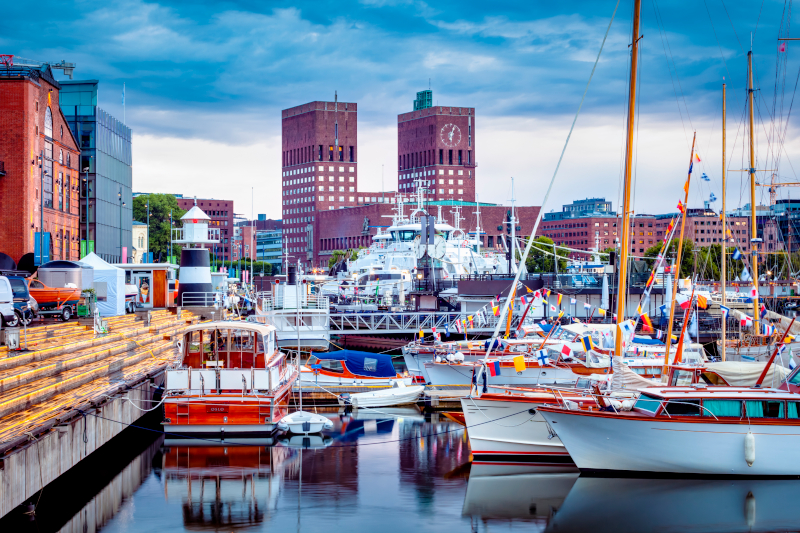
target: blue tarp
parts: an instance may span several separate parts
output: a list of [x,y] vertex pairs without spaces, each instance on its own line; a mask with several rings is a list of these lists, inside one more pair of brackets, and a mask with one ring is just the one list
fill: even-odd
[[342,361],[345,367],[353,374],[362,376],[386,378],[391,377],[395,377],[397,374],[392,363],[392,359],[390,355],[351,350],[342,350],[340,351],[321,353],[313,353],[311,354],[321,360],[337,360]]
[[649,345],[664,345],[664,342],[660,340],[647,337],[635,336],[633,342],[638,344]]

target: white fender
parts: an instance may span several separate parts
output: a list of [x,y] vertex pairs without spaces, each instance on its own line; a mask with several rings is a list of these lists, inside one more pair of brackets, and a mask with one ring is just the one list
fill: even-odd
[[752,492],[748,492],[745,502],[745,515],[747,524],[749,528],[753,528],[755,526],[756,518],[756,501],[754,496]]
[[755,440],[754,436],[750,430],[745,436],[744,445],[744,451],[745,459],[749,467],[753,467],[752,466],[755,460]]

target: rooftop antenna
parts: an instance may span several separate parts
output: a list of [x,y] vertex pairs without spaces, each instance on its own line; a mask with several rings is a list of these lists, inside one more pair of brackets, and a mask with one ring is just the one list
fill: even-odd
[[481,235],[482,231],[480,225],[480,215],[481,217],[480,208],[480,204],[478,195],[476,192],[476,212],[472,213],[476,215],[476,227],[475,231],[477,242],[477,252],[480,252],[481,239]]

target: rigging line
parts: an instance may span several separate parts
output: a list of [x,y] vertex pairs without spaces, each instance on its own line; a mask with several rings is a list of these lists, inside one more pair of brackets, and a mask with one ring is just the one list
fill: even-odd
[[742,54],[745,54],[745,51],[738,36],[738,34],[735,29],[735,27],[725,4],[724,0],[720,0],[722,4],[728,19],[732,28],[737,41],[740,47]]
[[[580,102],[560,156],[544,197],[532,230],[530,234],[532,236],[536,235],[539,224],[541,220],[561,164],[583,104],[591,82],[600,58],[614,19],[621,0],[617,0],[616,5],[591,72],[585,89]],[[493,332],[492,339],[497,338],[502,324],[503,319],[509,311],[511,301],[510,296],[506,300],[498,322]],[[524,252],[520,260],[520,264],[525,264],[534,239],[529,239]],[[523,269],[519,268],[512,285],[516,287]],[[492,344],[487,351],[486,358],[491,352]],[[513,294],[509,291],[509,296]]]
[[675,86],[675,77],[677,77],[677,71],[673,78],[672,67],[670,62],[670,58],[667,51],[667,46],[665,42],[664,30],[663,29],[660,22],[659,15],[655,1],[655,0],[652,1],[657,27],[659,31],[659,35],[661,39],[665,57],[666,60],[675,98],[676,104],[678,108],[686,142],[689,143],[688,138],[688,133],[685,126],[682,109],[681,108],[677,90]]
[[[787,161],[794,175],[797,176],[792,164],[784,143],[780,141],[778,148],[778,154],[782,150],[786,157]],[[766,130],[764,127],[764,122],[761,114],[760,101],[756,108],[758,115],[761,120],[761,124],[766,136]],[[768,153],[774,151],[772,144],[768,142]],[[776,165],[778,160],[773,152],[772,156],[776,161]],[[767,108],[766,112],[768,115],[769,111]]]
[[728,77],[731,77],[721,46],[721,44],[718,38],[707,2],[707,0],[703,0],[712,28],[713,33],[717,42],[721,57]]
[[760,22],[760,18],[763,11],[764,0],[762,0],[762,3],[759,11],[759,15],[757,19],[757,22],[753,33],[753,37],[754,39],[758,29],[758,27]]

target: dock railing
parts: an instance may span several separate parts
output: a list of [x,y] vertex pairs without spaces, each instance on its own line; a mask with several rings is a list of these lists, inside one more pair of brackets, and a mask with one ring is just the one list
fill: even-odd
[[218,293],[214,292],[185,292],[181,294],[179,305],[183,307],[211,307],[222,304],[222,300]]
[[[291,309],[296,309],[296,301],[293,297],[286,302],[282,296],[276,297],[270,292],[260,292],[256,294],[260,312],[267,312],[276,310]],[[328,297],[315,295],[307,295],[305,301],[301,302],[300,310],[319,310],[328,311],[330,308],[330,302]],[[285,307],[286,303],[289,307]]]

